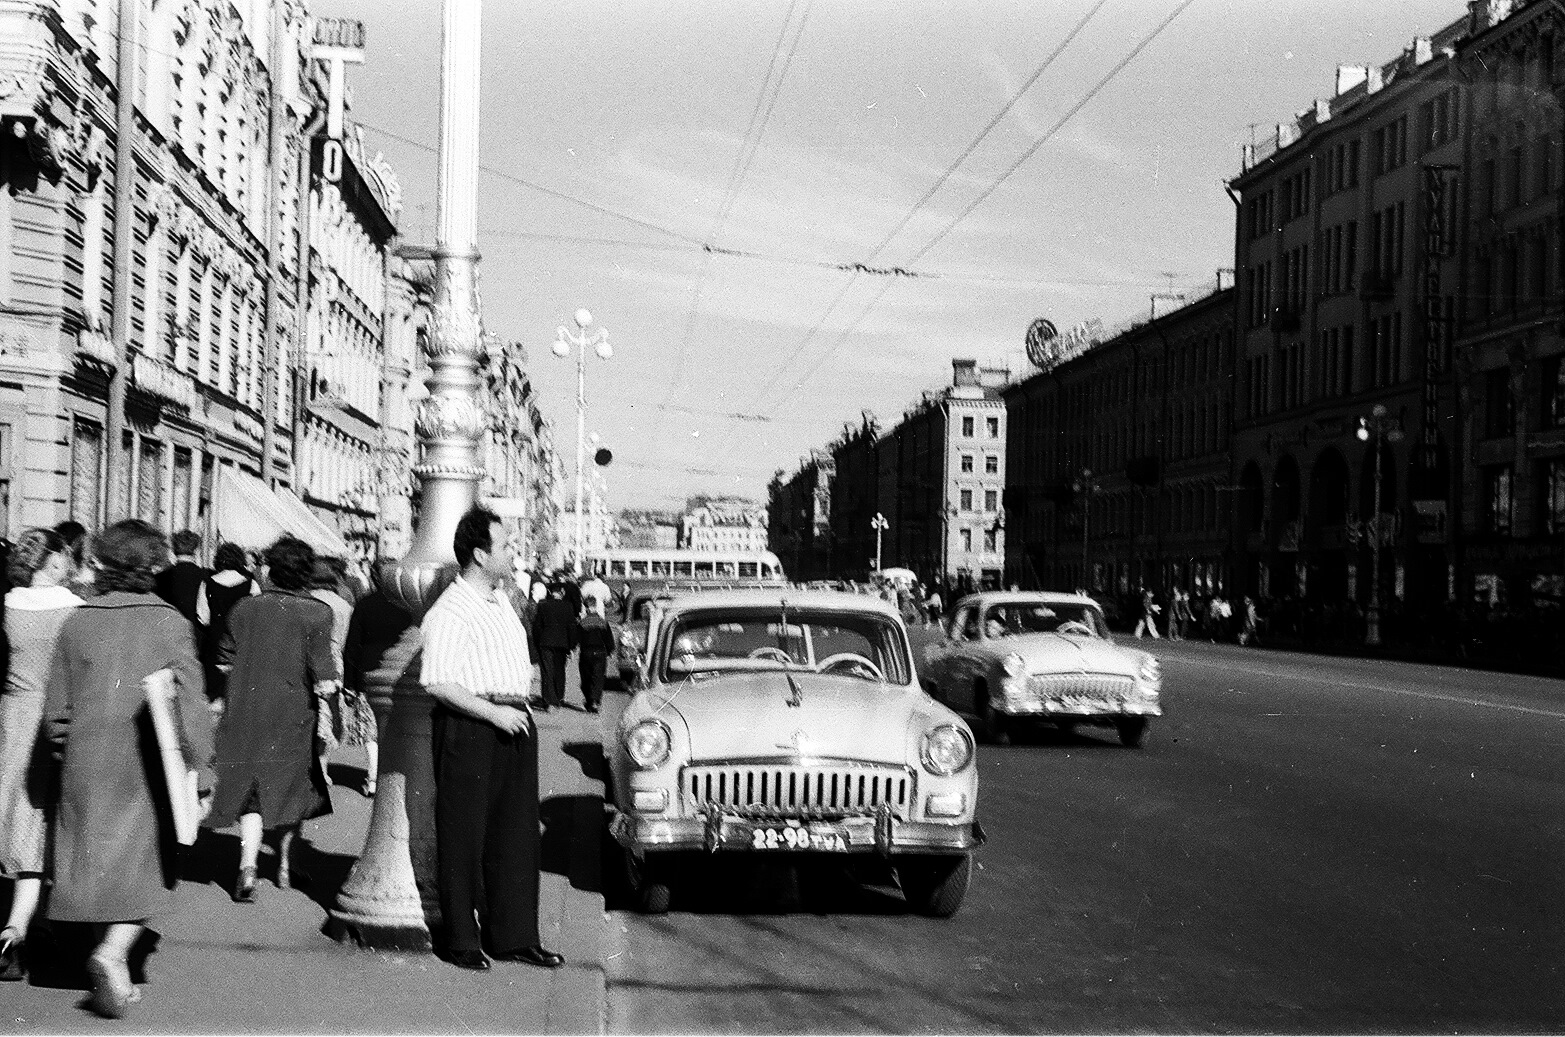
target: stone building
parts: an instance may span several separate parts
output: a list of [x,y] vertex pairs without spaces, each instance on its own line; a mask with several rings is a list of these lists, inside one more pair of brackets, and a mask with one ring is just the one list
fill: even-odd
[[1233,349],[1233,289],[1208,286],[1204,291],[1184,293],[1181,307],[1129,325],[1077,354],[1008,387],[1003,395],[1011,424],[1006,453],[1007,582],[1030,588],[1061,590],[1080,588],[1111,595],[1126,595],[1145,585],[1164,594],[1176,585],[1198,594],[1224,589],[1228,563],[1231,376]]
[[1450,331],[1462,284],[1453,237],[1469,104],[1453,59],[1469,29],[1466,17],[1418,40],[1383,66],[1339,68],[1333,97],[1315,102],[1262,147],[1247,152],[1242,172],[1229,185],[1239,204],[1236,243],[1238,342],[1234,425],[1236,593],[1314,601],[1329,607],[1370,598],[1372,544],[1380,542],[1379,589],[1384,602],[1415,596],[1444,601],[1454,592],[1455,526],[1447,519],[1454,486]]
[[813,449],[809,456],[801,461],[797,470],[785,479],[779,470],[770,484],[767,513],[769,549],[782,561],[789,576],[796,581],[828,579],[833,570],[830,512],[834,466],[830,452]]
[[734,497],[691,498],[681,520],[680,547],[689,550],[755,553],[767,550],[767,526],[765,509],[752,500]]
[[1554,3],[1475,3],[1455,62],[1467,132],[1463,174],[1448,186],[1461,189],[1463,221],[1456,236],[1465,286],[1454,339],[1458,430],[1448,441],[1460,469],[1453,506],[1458,549],[1454,578],[1460,593],[1490,604],[1524,608],[1536,602],[1559,603],[1565,595],[1565,344],[1562,333],[1561,219],[1565,219],[1561,95],[1565,88],[1565,16]]

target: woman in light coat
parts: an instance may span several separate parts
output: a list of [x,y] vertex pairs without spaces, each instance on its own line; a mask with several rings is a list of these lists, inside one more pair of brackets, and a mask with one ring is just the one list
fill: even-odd
[[48,781],[51,769],[38,749],[47,678],[57,639],[65,619],[83,600],[64,586],[71,573],[70,546],[52,529],[29,529],[20,536],[8,559],[7,574],[14,588],[5,597],[5,631],[10,654],[7,680],[0,694],[0,871],[13,879],[11,906],[4,929],[0,931],[0,980],[21,980],[25,974],[22,949],[39,901],[46,867]]
[[191,623],[152,591],[155,573],[168,563],[168,545],[162,534],[143,520],[127,520],[110,527],[92,541],[90,554],[98,595],[83,602],[64,621],[55,647],[46,688],[43,734],[61,761],[60,791],[55,826],[54,885],[47,914],[52,921],[96,923],[104,935],[86,965],[93,986],[91,1005],[102,1014],[117,1019],[140,994],[131,982],[126,958],[147,923],[174,909],[177,845],[156,739],[148,715],[143,681],[159,669],[171,672],[177,691],[176,724],[185,761],[198,770],[198,790],[210,790],[212,735]]

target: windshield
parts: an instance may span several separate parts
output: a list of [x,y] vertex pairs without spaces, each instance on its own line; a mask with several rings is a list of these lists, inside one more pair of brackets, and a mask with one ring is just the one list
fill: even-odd
[[767,606],[759,608],[701,610],[679,614],[663,642],[667,647],[661,680],[674,681],[731,671],[813,672],[849,679],[908,684],[911,671],[903,636],[898,625],[890,618],[874,614]]
[[1093,606],[1081,603],[1040,602],[1009,602],[992,605],[985,611],[984,622],[985,637],[992,639],[1016,636],[1023,634],[1046,633],[1106,638],[1108,633],[1100,612]]

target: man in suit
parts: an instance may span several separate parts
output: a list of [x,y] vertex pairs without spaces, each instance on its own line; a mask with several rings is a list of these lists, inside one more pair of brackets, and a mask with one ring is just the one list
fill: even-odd
[[532,644],[539,652],[543,701],[542,710],[563,705],[565,690],[565,668],[568,657],[575,644],[575,631],[577,612],[567,600],[564,585],[558,581],[550,584],[547,597],[538,603],[534,614]]
[[175,559],[174,564],[155,576],[155,590],[158,596],[173,606],[199,631],[200,627],[196,609],[197,597],[203,581],[212,574],[212,570],[200,565],[196,558],[201,546],[201,535],[187,528],[176,533],[171,538]]

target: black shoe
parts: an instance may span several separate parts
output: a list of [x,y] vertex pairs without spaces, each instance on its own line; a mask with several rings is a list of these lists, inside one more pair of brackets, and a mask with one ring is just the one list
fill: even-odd
[[551,707],[550,703],[544,702],[534,706],[534,711],[540,713],[546,713],[550,711]]
[[494,954],[495,959],[501,961],[526,963],[545,968],[558,968],[566,962],[564,956],[549,950],[540,945]]
[[490,963],[481,950],[460,950],[443,952],[440,957],[447,962],[460,968],[475,971],[486,971],[490,969]]
[[585,711],[591,714],[595,714],[599,713],[600,709],[599,705],[596,703],[590,703],[585,706]]

